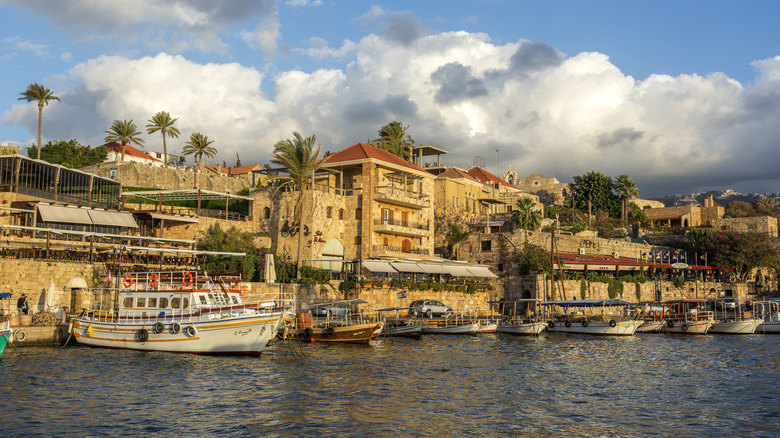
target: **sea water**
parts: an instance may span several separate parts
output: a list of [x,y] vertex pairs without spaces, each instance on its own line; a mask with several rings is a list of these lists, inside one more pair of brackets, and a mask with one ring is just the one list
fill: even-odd
[[0,366],[0,436],[99,436],[122,437],[153,436],[336,436],[365,437],[388,436],[626,436],[780,436],[780,337],[761,335],[733,336],[686,336],[641,334],[633,337],[607,338],[545,333],[536,339],[501,335],[460,336],[425,336],[421,339],[382,339],[367,345],[308,344],[276,342],[259,358],[207,356],[97,349],[83,347],[7,349]]

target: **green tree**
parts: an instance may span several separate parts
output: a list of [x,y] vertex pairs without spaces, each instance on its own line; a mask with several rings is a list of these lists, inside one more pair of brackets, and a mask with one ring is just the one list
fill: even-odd
[[60,101],[60,98],[54,95],[52,91],[48,89],[42,84],[32,83],[26,90],[19,94],[22,96],[17,100],[25,100],[28,102],[37,102],[39,114],[38,115],[38,138],[37,145],[38,151],[37,158],[41,160],[41,139],[42,117],[43,108],[51,101]]
[[378,132],[379,138],[372,140],[375,146],[388,151],[406,160],[411,159],[410,147],[414,145],[414,141],[407,133],[409,126],[404,127],[400,122],[394,121],[381,128]]
[[733,218],[748,217],[755,216],[755,212],[751,204],[747,202],[741,201],[733,201],[725,206],[724,210],[724,214],[729,216]]
[[549,271],[551,267],[550,252],[540,246],[530,243],[523,246],[522,249],[518,250],[516,260],[519,267],[519,275],[527,275],[533,272],[540,272],[545,270]]
[[[100,163],[106,160],[108,153],[108,149],[104,146],[100,146],[94,149],[80,144],[77,140],[73,139],[69,141],[64,141],[58,140],[54,142],[49,142],[41,148],[41,159],[53,164],[59,164],[69,168],[81,168]],[[28,156],[33,151],[33,147],[28,148]]]
[[236,153],[237,158],[235,167],[242,167],[241,161],[238,153]]
[[587,174],[582,176],[575,176],[571,185],[571,194],[567,201],[568,206],[585,212],[589,212],[589,200],[593,212],[600,210],[606,212],[612,217],[617,217],[619,212],[619,205],[618,198],[612,191],[613,183],[611,178],[595,171],[592,171]]
[[756,267],[777,267],[780,260],[780,255],[766,234],[754,232],[740,233],[729,231],[717,231],[700,238],[696,250],[707,254],[707,260],[713,265],[721,268],[734,270],[739,279],[744,280],[749,273]]
[[303,219],[302,212],[307,211],[310,215],[313,208],[303,209],[305,195],[309,189],[312,176],[322,166],[322,161],[319,157],[320,151],[320,145],[315,146],[316,142],[316,134],[305,138],[297,132],[293,132],[293,138],[280,141],[275,144],[271,162],[285,168],[288,172],[287,180],[278,186],[277,191],[286,186],[298,187],[299,195],[293,211],[293,227],[298,234],[297,271],[297,279],[301,274],[303,245],[302,226]]
[[628,200],[632,197],[638,196],[637,182],[629,177],[627,174],[620,174],[613,184],[613,188],[621,200],[622,212],[621,220],[625,223],[628,219]]
[[202,159],[204,155],[212,159],[216,154],[216,149],[210,145],[214,143],[213,139],[209,141],[208,137],[198,132],[196,132],[191,134],[190,138],[185,144],[182,150],[183,155],[194,155],[196,159],[196,174],[194,187],[198,188],[198,180],[202,163]]
[[456,223],[452,223],[449,227],[449,233],[448,240],[449,242],[451,259],[456,260],[459,258],[459,250],[460,244],[464,241],[469,237],[470,233],[464,230],[460,225]]
[[130,142],[142,147],[143,139],[139,137],[141,133],[131,119],[130,121],[124,120],[115,120],[109,130],[104,132],[108,134],[105,138],[105,142],[116,142],[121,144],[122,150],[121,162],[124,162],[126,147]]
[[529,197],[521,197],[516,204],[516,209],[512,211],[511,219],[516,228],[534,231],[540,228],[542,216],[540,212],[533,207],[535,207],[535,203],[533,199]]
[[163,143],[163,155],[164,167],[168,168],[168,160],[166,136],[173,138],[178,138],[180,131],[173,125],[179,118],[171,118],[171,115],[166,111],[160,111],[148,121],[150,123],[146,125],[147,134],[151,134],[160,131],[162,135]]
[[257,266],[258,251],[254,244],[254,237],[251,233],[238,231],[234,226],[225,231],[218,224],[214,224],[200,241],[198,246],[200,250],[219,252],[245,253],[244,257],[232,256],[209,256],[204,263],[204,269],[211,273],[220,273],[225,274],[240,273],[244,279],[253,279]]

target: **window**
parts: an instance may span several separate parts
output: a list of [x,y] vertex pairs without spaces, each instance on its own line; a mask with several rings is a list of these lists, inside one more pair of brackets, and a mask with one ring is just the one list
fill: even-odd
[[326,218],[332,218],[332,207],[328,206],[326,210]]
[[383,246],[387,247],[389,244],[389,239],[386,237],[384,237],[383,242]]
[[171,307],[174,309],[179,309],[181,304],[181,300],[179,297],[175,297],[171,299]]
[[183,309],[187,309],[189,305],[189,300],[188,298],[184,298],[183,301]]
[[133,306],[133,298],[131,297],[125,297],[123,301],[123,307],[128,308],[132,308]]
[[388,209],[383,209],[381,210],[382,216],[382,224],[389,224],[390,222],[390,210]]
[[344,218],[344,209],[339,209],[339,213],[338,216],[339,220],[343,220]]
[[205,295],[201,295],[197,296],[199,297],[200,304],[207,304],[207,299]]
[[359,245],[358,246],[362,244],[362,241],[361,236],[356,236],[354,240],[355,245]]
[[488,240],[484,240],[486,241],[481,241],[481,251],[485,252],[486,251],[491,251],[492,245],[492,241]]
[[270,217],[270,209],[269,207],[265,207],[263,210],[263,219],[269,219]]
[[147,303],[148,307],[153,308],[157,307],[157,298],[149,298]]
[[355,219],[358,220],[362,220],[362,208],[357,208],[355,211]]
[[503,264],[498,264],[497,267],[497,271],[502,272],[503,272]]
[[159,308],[163,309],[168,308],[168,298],[164,298],[164,297],[159,299]]
[[146,307],[145,302],[146,304],[146,299],[144,298],[137,298],[136,305],[136,307]]
[[411,253],[411,244],[410,240],[406,239],[402,241],[402,252],[407,253]]

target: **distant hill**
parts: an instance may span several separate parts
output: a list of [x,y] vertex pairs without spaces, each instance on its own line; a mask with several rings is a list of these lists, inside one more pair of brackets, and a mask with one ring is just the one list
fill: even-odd
[[780,205],[780,193],[765,193],[761,194],[743,193],[737,192],[730,189],[725,190],[712,191],[683,195],[679,194],[673,195],[669,195],[659,198],[654,198],[662,202],[668,207],[692,204],[703,204],[703,201],[711,194],[716,202],[724,206],[735,201],[742,201],[750,203],[754,201],[766,198],[774,198]]

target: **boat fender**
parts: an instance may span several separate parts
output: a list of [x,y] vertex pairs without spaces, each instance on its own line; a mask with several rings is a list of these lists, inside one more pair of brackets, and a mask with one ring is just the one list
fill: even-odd
[[616,326],[616,322],[614,320],[610,320],[609,325],[611,326],[609,327],[614,327]]
[[667,324],[667,325],[669,328],[673,328],[674,327],[674,323],[673,321],[669,321]]
[[14,340],[18,342],[23,342],[27,339],[27,335],[26,331],[22,329],[19,329],[14,331]]
[[187,326],[185,329],[185,333],[189,336],[193,337],[197,335],[197,331],[196,327],[191,325],[192,326]]
[[143,328],[138,331],[138,333],[139,341],[143,343],[148,341],[149,335],[148,331],[144,328]]
[[134,280],[132,275],[131,274],[127,274],[123,279],[122,285],[126,288],[130,288],[133,284]]
[[150,287],[155,288],[159,283],[159,275],[156,273],[155,273],[150,276],[150,278],[149,283]]
[[172,331],[175,335],[176,334],[180,333],[182,328],[180,323],[176,322],[174,322],[171,326]]
[[553,321],[549,321],[551,322],[548,322],[548,326],[549,328],[553,328],[555,327],[555,323]]
[[581,323],[583,327],[588,327],[588,321],[582,321],[582,323]]
[[313,330],[310,328],[305,328],[304,331],[304,336],[307,338],[311,338],[313,334]]
[[335,335],[335,331],[334,328],[330,327],[328,327],[325,332],[325,333],[328,337],[332,337]]
[[159,334],[160,332],[161,334],[164,330],[164,324],[161,322],[157,322],[154,326],[154,331]]
[[683,331],[687,331],[688,327],[688,325],[686,324],[682,324],[682,327],[681,327]]
[[571,322],[569,321],[567,321],[564,323],[567,328],[571,326]]

